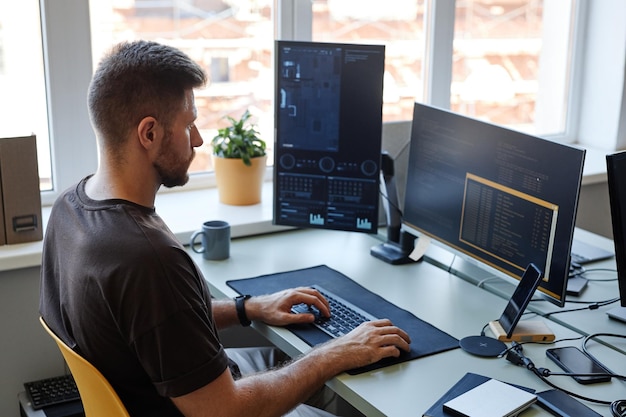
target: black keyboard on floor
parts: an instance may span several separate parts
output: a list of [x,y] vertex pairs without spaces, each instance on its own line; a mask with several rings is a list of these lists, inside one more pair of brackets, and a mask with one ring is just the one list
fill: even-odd
[[47,406],[79,400],[80,398],[78,390],[72,375],[61,376],[23,383],[25,388],[33,409],[37,410]]
[[313,325],[332,337],[339,337],[349,332],[365,321],[369,321],[376,320],[377,318],[337,295],[317,285],[310,286],[318,291],[329,301],[331,312],[331,317],[327,318],[322,316],[317,308],[303,304],[294,305],[292,308],[292,313],[311,313],[315,315],[316,319]]

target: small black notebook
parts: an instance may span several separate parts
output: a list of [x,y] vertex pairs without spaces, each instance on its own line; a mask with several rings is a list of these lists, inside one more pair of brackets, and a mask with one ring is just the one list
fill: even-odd
[[[412,342],[410,352],[404,353],[398,358],[388,358],[369,366],[349,371],[353,375],[390,365],[449,350],[459,347],[458,340],[407,311],[398,307],[363,287],[345,275],[325,265],[320,265],[314,267],[242,279],[226,281],[228,285],[240,294],[261,295],[299,286],[308,286],[317,284],[333,292],[362,309],[379,318],[387,318],[410,335]],[[311,325],[295,325],[288,328],[308,344],[314,346],[330,339],[328,335]]]

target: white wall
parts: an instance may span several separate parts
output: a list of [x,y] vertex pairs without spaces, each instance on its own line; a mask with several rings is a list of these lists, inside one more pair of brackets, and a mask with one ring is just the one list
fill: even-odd
[[64,373],[64,364],[61,354],[54,343],[41,327],[38,320],[39,286],[39,268],[29,268],[3,272],[0,273],[0,348],[2,356],[0,360],[0,415],[8,417],[19,417],[19,409],[17,397],[19,392],[24,391],[23,383],[33,380],[60,375]]

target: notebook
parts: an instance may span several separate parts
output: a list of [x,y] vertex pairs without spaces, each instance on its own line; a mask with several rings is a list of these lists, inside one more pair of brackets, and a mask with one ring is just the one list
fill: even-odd
[[470,390],[444,403],[443,408],[454,415],[465,417],[511,417],[516,415],[534,403],[537,399],[536,395],[494,379],[489,380]]
[[[444,410],[443,404],[478,386],[491,379],[486,376],[469,372],[468,372],[447,391],[427,410],[423,413],[422,417],[452,417],[457,415],[450,411]],[[533,389],[518,385],[512,385],[531,394],[535,392]]]

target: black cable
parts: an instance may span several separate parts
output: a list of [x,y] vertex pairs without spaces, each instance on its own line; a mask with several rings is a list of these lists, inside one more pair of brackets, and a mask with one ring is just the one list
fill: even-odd
[[578,311],[587,310],[587,309],[591,310],[595,310],[601,307],[606,306],[619,301],[620,299],[619,297],[611,299],[597,302],[572,302],[574,303],[585,304],[589,304],[585,307],[575,308],[564,310],[558,310],[546,313],[540,314],[541,317],[548,318],[552,315]]
[[[544,368],[537,368],[532,361],[521,353],[521,347],[518,343],[519,348],[514,348],[509,351],[506,357],[507,360],[516,365],[524,367],[532,372],[550,387],[561,391],[573,397],[579,398],[579,399],[597,404],[611,406],[615,401],[606,401],[587,397],[562,388],[549,381],[544,374],[547,370]],[[568,374],[569,376],[573,376],[573,374]]]
[[605,303],[609,304],[615,302],[620,299],[613,298],[611,299],[599,301],[590,301],[570,300],[566,301],[571,304],[585,304],[590,305],[597,304],[606,305]]
[[[586,401],[592,402],[597,404],[610,406],[611,414],[614,417],[626,417],[626,400],[619,400],[609,401],[599,400],[583,396],[560,387],[547,380],[546,376],[552,375],[583,376],[587,376],[592,374],[553,373],[545,368],[537,368],[531,360],[523,355],[523,348],[521,343],[513,342],[512,346],[507,353],[506,359],[519,366],[523,366],[530,370],[545,383],[552,388],[559,390],[573,397]],[[613,334],[600,333],[592,335],[586,336],[583,342],[583,349],[586,354],[586,343],[595,337],[604,336],[626,338],[626,335],[619,335]],[[617,375],[611,372],[610,375],[624,380],[624,376]],[[595,356],[589,355],[596,361]]]
[[[583,340],[582,344],[582,348],[583,352],[593,359],[595,361],[600,364],[603,368],[611,370],[607,367],[592,354],[588,351],[587,347],[587,343],[591,340],[597,337],[613,337],[622,338],[626,339],[626,335],[617,334],[609,333],[597,333],[591,334],[586,336]],[[611,371],[612,375],[619,379],[626,380],[626,376],[618,375]]]
[[569,276],[569,278],[573,277],[582,276],[588,271],[582,266],[579,266],[573,269],[570,269]]
[[[599,278],[595,278],[585,277],[589,282],[611,282],[616,281],[619,279],[616,277],[603,279]],[[590,270],[593,271],[601,271],[601,269],[593,269],[595,270]]]
[[584,396],[565,389],[556,385],[549,381],[546,377],[541,374],[539,370],[535,368],[530,370],[536,375],[545,383],[553,388],[561,391],[573,397],[586,401],[591,402],[602,405],[606,405],[608,406],[612,405],[615,401],[610,401],[600,400]]
[[485,336],[485,331],[486,329],[489,325],[489,323],[488,323],[484,325],[480,333],[480,336]]
[[403,216],[403,212],[402,211],[395,203],[391,201],[387,195],[385,194],[379,189],[379,195],[386,200],[391,207],[397,211],[401,218]]
[[537,341],[519,342],[513,341],[511,347],[501,353],[498,357],[504,357],[510,350],[515,349],[523,349],[523,345],[531,343],[534,344],[547,345],[551,345],[562,342],[569,341],[574,341],[579,340],[584,338],[584,336],[577,336],[577,337],[558,339],[557,340],[544,342],[545,341]]
[[625,417],[626,415],[626,400],[615,400],[611,405],[611,413],[613,417]]
[[586,276],[586,273],[591,272],[606,272],[617,273],[616,269],[604,268],[595,268],[587,269],[581,265],[570,270],[569,277],[583,277],[589,281],[602,282],[616,281],[618,277],[607,279],[591,279]]

